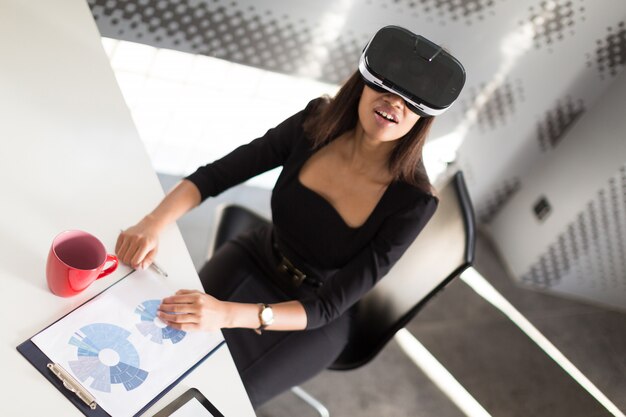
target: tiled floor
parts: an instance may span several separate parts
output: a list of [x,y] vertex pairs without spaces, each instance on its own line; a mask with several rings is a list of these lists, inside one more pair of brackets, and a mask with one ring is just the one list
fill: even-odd
[[[513,324],[510,320],[480,297],[461,280],[457,280],[431,301],[407,327],[492,416],[598,417],[611,415]],[[601,390],[622,410],[626,409],[626,314],[520,288],[509,279],[490,242],[484,235],[479,235],[476,258],[476,269],[544,334]],[[456,417],[464,415],[401,350],[393,340],[373,362],[357,370],[346,372],[326,371],[302,386],[325,403],[333,416],[417,416]],[[269,191],[243,186],[234,189],[200,207],[178,222],[196,265],[204,261],[214,208],[220,201],[233,201],[245,204],[267,215],[269,211]],[[260,417],[315,416],[314,412],[292,394],[287,392],[258,409]],[[178,179],[162,175],[163,188],[168,188]]]

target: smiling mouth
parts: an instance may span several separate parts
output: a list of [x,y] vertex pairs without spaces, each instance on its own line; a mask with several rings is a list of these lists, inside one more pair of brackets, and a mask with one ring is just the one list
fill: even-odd
[[383,111],[374,110],[376,111],[374,112],[383,118],[389,121],[397,124],[398,122],[394,116]]

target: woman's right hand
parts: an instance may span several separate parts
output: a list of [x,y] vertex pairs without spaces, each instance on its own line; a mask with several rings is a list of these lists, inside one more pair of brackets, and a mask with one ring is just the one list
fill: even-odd
[[136,269],[146,269],[153,262],[158,250],[159,236],[160,231],[157,226],[146,218],[135,225],[121,232],[117,240],[115,251],[120,261],[127,264]]
[[178,218],[201,202],[201,194],[197,187],[189,180],[183,180],[170,191],[154,210],[135,225],[121,232],[117,240],[115,251],[119,260],[137,269],[144,269],[150,266],[157,253],[160,232],[169,224],[174,223]]

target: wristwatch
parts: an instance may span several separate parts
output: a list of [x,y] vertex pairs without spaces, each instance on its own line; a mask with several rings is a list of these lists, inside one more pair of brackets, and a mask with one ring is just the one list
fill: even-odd
[[255,329],[255,332],[260,335],[266,327],[272,324],[274,320],[274,316],[272,308],[269,304],[259,303],[259,311],[258,315],[260,324],[259,327]]

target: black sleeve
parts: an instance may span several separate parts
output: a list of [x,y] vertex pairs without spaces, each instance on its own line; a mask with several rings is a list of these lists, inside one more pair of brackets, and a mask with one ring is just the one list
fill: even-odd
[[303,138],[302,125],[308,112],[316,100],[312,100],[305,109],[288,118],[277,126],[267,131],[265,135],[237,148],[227,155],[211,163],[199,168],[193,173],[185,178],[193,183],[199,190],[203,201],[209,197],[217,195],[229,188],[241,183],[257,175],[282,165],[290,154],[297,141]]
[[374,239],[358,254],[347,264],[328,279],[317,293],[301,300],[307,315],[307,329],[317,328],[337,318],[364,296],[390,269],[412,243],[435,212],[438,202],[436,197],[429,196],[420,201],[413,207],[388,218],[384,223]]

